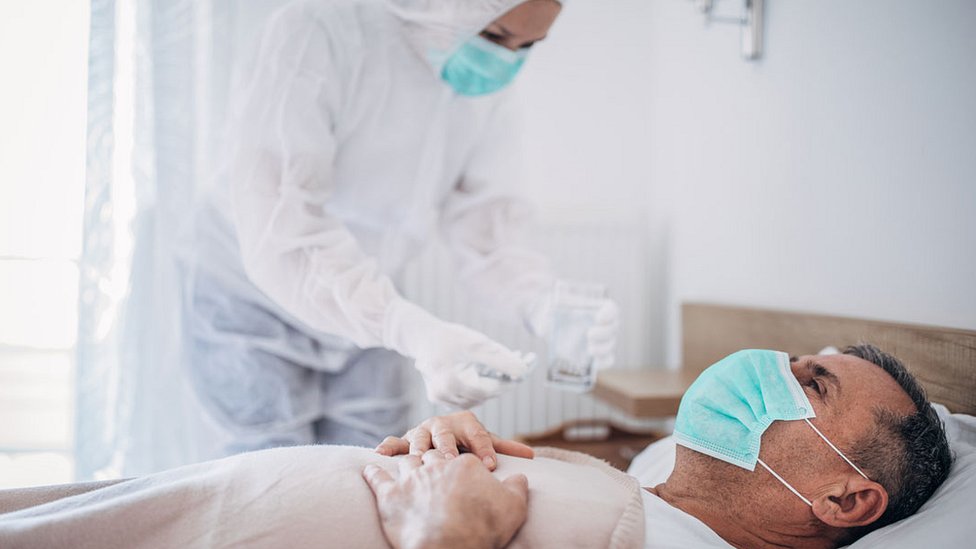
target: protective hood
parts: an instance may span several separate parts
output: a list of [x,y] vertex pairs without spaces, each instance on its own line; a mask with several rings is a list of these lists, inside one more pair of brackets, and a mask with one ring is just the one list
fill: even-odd
[[438,76],[447,58],[465,41],[480,32],[492,21],[527,0],[386,0],[395,16],[403,22],[407,38],[416,51],[431,67]]

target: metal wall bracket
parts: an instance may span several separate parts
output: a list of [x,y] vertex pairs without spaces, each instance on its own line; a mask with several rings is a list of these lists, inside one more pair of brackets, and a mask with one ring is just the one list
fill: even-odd
[[698,8],[704,15],[706,23],[729,23],[741,26],[741,49],[743,57],[747,60],[760,59],[762,52],[762,44],[764,5],[764,0],[744,0],[744,13],[739,17],[718,15],[714,13],[714,0],[696,0]]

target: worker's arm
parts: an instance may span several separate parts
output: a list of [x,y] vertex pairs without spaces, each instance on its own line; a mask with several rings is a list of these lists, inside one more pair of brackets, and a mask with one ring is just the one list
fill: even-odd
[[[458,278],[483,308],[504,320],[522,320],[526,328],[536,336],[548,337],[551,325],[555,278],[545,257],[527,245],[533,211],[523,195],[526,185],[522,174],[518,103],[511,93],[503,92],[503,96],[488,121],[459,182],[444,204],[442,223],[445,238],[459,263]],[[608,367],[613,364],[619,320],[619,308],[611,299],[602,299],[587,335],[587,349],[597,369]]]
[[376,261],[365,253],[344,223],[326,210],[327,201],[335,189],[334,170],[338,146],[336,127],[348,75],[344,71],[342,44],[330,38],[329,26],[300,2],[278,11],[266,29],[253,73],[238,93],[232,116],[234,121],[227,168],[231,182],[233,215],[245,271],[256,286],[283,308],[313,329],[347,338],[361,347],[384,346],[384,324],[392,303],[401,301],[390,279],[379,271]]
[[529,247],[527,242],[533,219],[533,209],[524,197],[525,183],[521,159],[523,152],[520,139],[520,116],[517,97],[506,90],[490,116],[460,180],[444,203],[440,227],[458,265],[458,279],[464,289],[487,311],[507,322],[522,320],[535,332],[532,317],[552,287],[554,280],[547,257]]
[[117,479],[117,480],[77,483],[0,490],[0,514],[12,512],[99,489],[125,481],[129,479]]

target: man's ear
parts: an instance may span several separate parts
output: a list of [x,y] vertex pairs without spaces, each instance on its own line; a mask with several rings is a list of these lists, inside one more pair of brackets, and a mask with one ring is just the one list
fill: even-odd
[[877,520],[886,510],[888,502],[888,495],[886,489],[878,483],[853,474],[845,483],[839,483],[812,501],[812,509],[817,518],[824,523],[837,528],[848,528],[868,525]]

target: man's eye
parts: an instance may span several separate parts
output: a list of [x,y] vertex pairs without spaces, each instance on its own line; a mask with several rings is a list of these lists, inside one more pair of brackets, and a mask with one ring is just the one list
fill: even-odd
[[816,378],[811,378],[805,385],[812,387],[816,390],[818,394],[822,396],[825,393],[823,384]]
[[494,42],[499,42],[503,40],[503,38],[501,35],[488,31],[484,31],[480,34],[485,38]]

